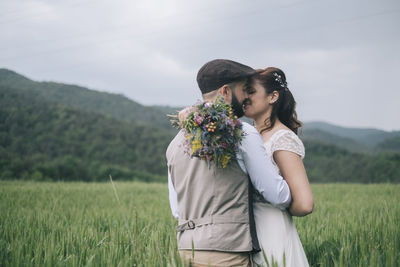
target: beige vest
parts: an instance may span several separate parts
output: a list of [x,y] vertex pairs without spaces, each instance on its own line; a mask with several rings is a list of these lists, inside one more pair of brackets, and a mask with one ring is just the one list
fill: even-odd
[[217,168],[211,164],[209,168],[206,162],[197,158],[192,158],[184,152],[183,144],[185,140],[184,134],[181,130],[170,144],[166,153],[171,179],[177,193],[179,214],[178,233],[178,249],[208,250],[232,252],[238,252],[259,251],[259,246],[255,231],[252,209],[249,178],[240,168],[237,162],[233,161],[224,169]]

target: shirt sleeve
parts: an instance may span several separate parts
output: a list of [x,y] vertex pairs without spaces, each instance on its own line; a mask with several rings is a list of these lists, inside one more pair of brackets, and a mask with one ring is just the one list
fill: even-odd
[[256,129],[247,123],[243,122],[243,131],[246,133],[239,147],[238,161],[241,161],[245,168],[255,189],[262,195],[264,199],[276,207],[283,209],[287,208],[291,202],[291,193],[288,185],[281,175],[277,172],[268,156],[262,141],[261,135],[257,131]]
[[171,211],[173,216],[177,219],[179,219],[178,205],[177,200],[177,194],[172,183],[170,172],[168,169],[168,180],[169,198]]

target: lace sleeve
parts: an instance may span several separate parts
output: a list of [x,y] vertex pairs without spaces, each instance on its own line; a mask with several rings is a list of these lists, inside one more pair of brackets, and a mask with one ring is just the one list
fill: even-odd
[[272,153],[279,150],[283,150],[292,152],[297,154],[301,156],[302,160],[305,156],[305,149],[303,144],[299,137],[294,133],[292,131],[286,130],[281,132],[281,134],[277,136],[273,143],[272,147]]

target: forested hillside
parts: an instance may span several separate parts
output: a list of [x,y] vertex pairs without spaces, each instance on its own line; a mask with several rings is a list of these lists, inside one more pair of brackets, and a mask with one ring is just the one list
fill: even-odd
[[118,120],[103,115],[72,108],[65,105],[47,102],[33,91],[21,89],[9,88],[0,85],[0,179],[11,179],[15,178],[24,179],[49,180],[82,180],[87,181],[104,180],[108,178],[108,174],[112,174],[115,179],[134,179],[150,181],[165,179],[166,171],[165,156],[165,150],[173,135],[169,132],[160,129]]
[[306,152],[306,156],[304,160],[305,166],[311,182],[353,182],[370,183],[391,182],[400,183],[400,153],[383,152],[371,154],[369,153],[357,153],[346,150],[333,145],[330,145],[317,142],[305,141]]
[[39,82],[33,81],[12,71],[5,69],[0,69],[0,85],[5,88],[24,89],[30,91],[48,103],[54,103],[61,104],[85,111],[93,112],[101,114],[107,117],[112,117],[116,119],[132,122],[139,124],[149,125],[152,127],[167,129],[171,129],[167,116],[160,110],[145,106],[133,101],[122,95],[101,92],[74,85],[70,85],[52,82]]
[[339,136],[323,130],[312,128],[306,123],[305,126],[299,131],[299,135],[302,140],[306,142],[316,142],[333,145],[343,148],[352,152],[367,152],[371,150],[370,147],[355,140],[350,138]]
[[398,136],[396,136],[388,138],[379,143],[377,147],[379,147],[380,150],[398,152],[400,151],[400,135]]
[[[0,179],[105,181],[111,173],[115,179],[153,181],[166,181],[165,149],[176,132],[170,125],[166,115],[180,108],[164,106],[143,106],[121,95],[100,92],[77,86],[48,82],[36,82],[8,70],[0,69]],[[394,132],[390,133],[375,129],[349,129],[323,123],[306,123],[301,136],[305,143],[306,149],[305,163],[309,177],[312,182],[400,182],[400,134]],[[379,142],[365,142],[372,136],[379,136]],[[364,137],[357,138],[357,134]]]
[[383,142],[386,139],[400,136],[400,131],[395,131],[389,132],[377,129],[371,128],[351,128],[334,125],[324,122],[309,122],[304,124],[307,129],[316,129],[341,137],[350,139],[360,144],[367,146],[372,149],[379,149],[379,143]]

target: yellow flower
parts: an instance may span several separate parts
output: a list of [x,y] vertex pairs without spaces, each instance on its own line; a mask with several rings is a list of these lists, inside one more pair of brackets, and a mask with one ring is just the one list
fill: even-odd
[[192,141],[192,154],[193,154],[198,150],[202,148],[202,145],[200,140],[195,139],[195,140]]
[[222,168],[226,168],[227,165],[230,159],[230,156],[224,155],[226,156],[222,156],[220,160],[221,162]]

